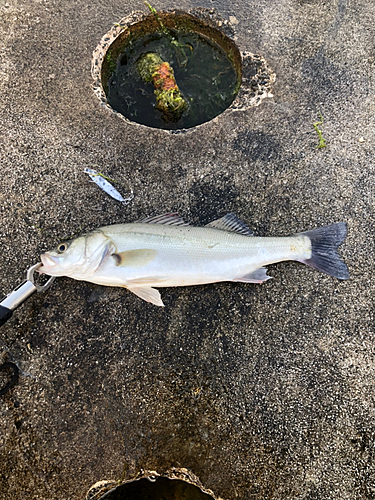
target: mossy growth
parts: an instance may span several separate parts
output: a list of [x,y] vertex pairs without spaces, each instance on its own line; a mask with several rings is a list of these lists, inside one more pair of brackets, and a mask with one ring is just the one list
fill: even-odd
[[325,148],[326,146],[326,142],[324,138],[323,139],[323,134],[321,130],[318,127],[318,125],[322,125],[323,123],[323,117],[319,111],[320,119],[320,121],[313,123],[313,125],[318,135],[319,141],[317,148],[320,149]]
[[146,53],[139,58],[137,62],[137,68],[140,76],[143,81],[148,82],[152,82],[153,75],[157,70],[160,65],[164,62],[159,54],[153,53]]
[[181,117],[183,113],[188,106],[187,102],[181,93],[175,79],[173,70],[169,63],[164,61],[158,53],[145,53],[137,60],[137,69],[142,80],[146,82],[151,82],[155,85],[156,104],[155,108],[162,112],[164,119],[169,122],[177,122]]
[[116,70],[117,63],[112,54],[111,51],[108,51],[106,57],[106,58],[108,65],[108,70],[111,74],[112,73]]
[[144,3],[149,9],[153,15],[154,15],[160,26],[162,31],[167,35],[170,36],[169,32],[164,25],[159,16],[155,8],[150,5],[151,4],[146,1],[144,1]]

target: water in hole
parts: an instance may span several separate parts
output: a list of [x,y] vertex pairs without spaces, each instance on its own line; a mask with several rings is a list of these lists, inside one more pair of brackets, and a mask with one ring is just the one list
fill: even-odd
[[[112,108],[131,120],[152,127],[167,129],[189,128],[205,122],[215,117],[227,108],[235,98],[238,89],[236,71],[223,49],[202,35],[195,33],[187,33],[171,31],[171,36],[161,33],[155,33],[129,43],[125,50],[118,58],[116,67],[108,81],[108,88],[107,99]],[[167,122],[160,111],[154,108],[156,101],[154,92],[155,88],[152,83],[145,83],[140,77],[137,69],[136,62],[141,55],[148,52],[154,52],[159,54],[161,58],[172,66],[177,84],[189,106],[177,123]]]
[[172,480],[164,477],[159,477],[152,482],[145,478],[122,485],[115,489],[115,491],[106,494],[99,500],[213,500],[213,497],[203,492],[197,487],[184,481],[176,479]]

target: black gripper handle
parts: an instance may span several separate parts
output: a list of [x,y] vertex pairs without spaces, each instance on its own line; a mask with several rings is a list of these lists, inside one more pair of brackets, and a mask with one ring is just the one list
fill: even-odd
[[13,311],[12,310],[0,305],[0,326],[4,325],[6,322],[6,321],[10,319],[13,313]]

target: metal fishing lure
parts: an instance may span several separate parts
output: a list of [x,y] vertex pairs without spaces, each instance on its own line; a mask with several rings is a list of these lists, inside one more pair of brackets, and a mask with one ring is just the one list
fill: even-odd
[[125,199],[112,185],[108,180],[109,178],[105,176],[101,173],[89,168],[85,168],[84,171],[87,175],[88,174],[92,181],[95,183],[110,196],[118,201],[122,202],[126,205],[130,203],[130,202],[134,197],[132,189],[129,197]]

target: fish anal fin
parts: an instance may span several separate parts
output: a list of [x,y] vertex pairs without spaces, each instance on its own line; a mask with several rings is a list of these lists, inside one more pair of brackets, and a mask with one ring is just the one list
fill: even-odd
[[154,216],[147,217],[142,219],[138,221],[139,223],[158,224],[168,225],[181,226],[186,226],[190,224],[187,222],[176,213],[165,213],[165,214]]
[[257,283],[259,284],[264,282],[270,279],[272,279],[272,277],[267,275],[267,269],[263,267],[260,267],[262,268],[257,269],[251,273],[248,274],[239,278],[232,280],[234,282],[253,283]]
[[130,267],[137,268],[142,267],[154,260],[158,253],[158,251],[154,249],[137,249],[135,250],[130,250],[112,254],[116,262],[116,266],[125,267]]
[[151,287],[132,287],[126,286],[127,289],[142,299],[147,302],[149,302],[157,306],[164,307],[164,304],[161,298],[160,292],[158,290]]
[[247,236],[254,236],[254,234],[247,225],[234,214],[230,213],[223,217],[214,221],[213,221],[206,225],[206,227],[209,227],[230,232],[235,232]]

